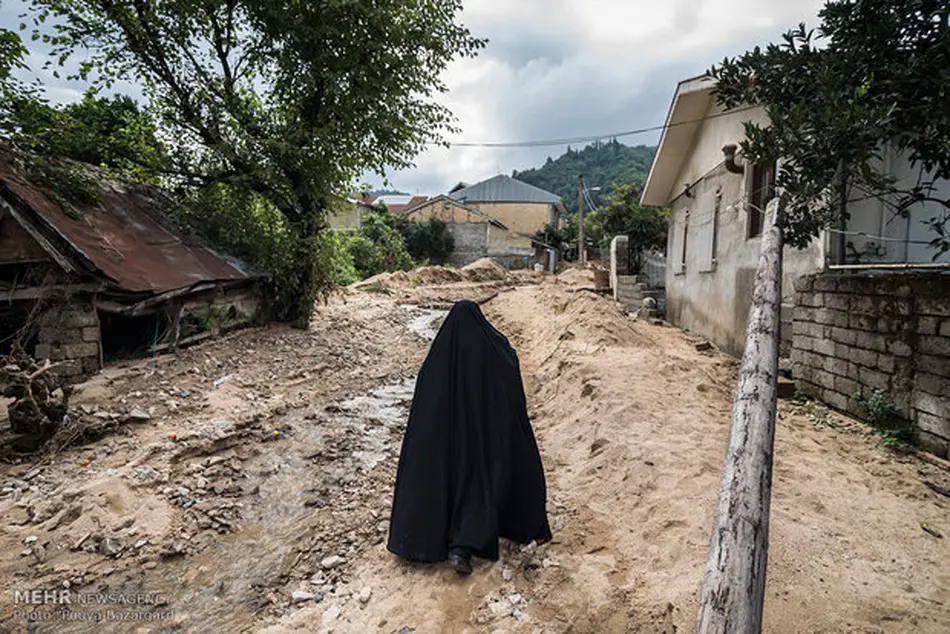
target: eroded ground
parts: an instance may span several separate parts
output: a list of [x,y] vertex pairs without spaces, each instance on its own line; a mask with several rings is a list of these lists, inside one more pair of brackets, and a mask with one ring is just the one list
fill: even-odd
[[[674,329],[630,321],[606,298],[578,289],[592,284],[583,272],[570,271],[556,279],[521,275],[505,281],[395,280],[388,292],[348,292],[318,310],[310,333],[274,328],[249,331],[173,356],[112,368],[81,388],[76,402],[101,418],[148,414],[99,442],[30,463],[3,466],[0,514],[3,591],[0,613],[9,632],[468,632],[680,632],[692,630],[727,433],[737,363],[714,351],[699,353],[688,335]],[[777,436],[765,624],[768,632],[950,632],[950,501],[925,487],[924,480],[950,488],[950,474],[935,465],[886,450],[864,426],[838,416],[817,418],[796,404],[782,402]],[[446,304],[462,296],[487,301],[482,308],[519,350],[531,413],[547,473],[554,541],[542,547],[504,546],[498,563],[479,562],[472,578],[460,578],[442,566],[413,566],[394,560],[384,548],[398,450],[416,373]],[[27,605],[16,601],[15,590],[55,589],[157,599],[159,605]],[[940,540],[921,529],[921,522],[946,535]]]

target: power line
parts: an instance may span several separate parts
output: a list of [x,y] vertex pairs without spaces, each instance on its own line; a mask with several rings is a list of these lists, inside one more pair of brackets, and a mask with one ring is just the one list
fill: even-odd
[[[697,123],[754,109],[759,106],[746,106],[696,119],[650,127],[605,134],[554,139],[514,142],[448,142],[449,147],[514,148],[543,147],[566,145],[592,142],[642,134],[659,131],[679,126]],[[429,145],[442,145],[432,141]]]

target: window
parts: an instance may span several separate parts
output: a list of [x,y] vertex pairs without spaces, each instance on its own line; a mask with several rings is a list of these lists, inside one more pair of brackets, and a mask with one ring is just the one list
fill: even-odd
[[717,189],[714,200],[712,219],[710,253],[710,260],[707,270],[713,270],[716,268],[718,247],[719,229],[721,205],[722,196],[721,189]]
[[689,210],[683,210],[681,211],[673,211],[671,220],[670,231],[671,240],[669,256],[669,260],[676,275],[681,275],[685,273],[686,265],[686,259],[687,239],[689,219]]
[[772,163],[756,163],[752,169],[749,188],[748,231],[748,238],[758,237],[763,231],[765,211],[767,204],[775,196],[775,178],[776,164]]

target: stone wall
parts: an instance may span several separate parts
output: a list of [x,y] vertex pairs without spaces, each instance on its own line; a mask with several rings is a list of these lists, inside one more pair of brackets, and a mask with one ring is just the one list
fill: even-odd
[[91,304],[69,304],[58,306],[47,311],[40,318],[34,357],[40,360],[48,359],[54,362],[64,362],[60,371],[74,381],[79,381],[98,372],[101,367],[100,325],[97,313]]
[[865,272],[855,273],[827,272],[801,278],[794,284],[797,291],[793,322],[792,370],[800,389],[836,408],[859,416],[863,413],[850,396],[875,390],[884,391],[905,417],[917,424],[924,447],[946,458],[950,444],[950,273]]

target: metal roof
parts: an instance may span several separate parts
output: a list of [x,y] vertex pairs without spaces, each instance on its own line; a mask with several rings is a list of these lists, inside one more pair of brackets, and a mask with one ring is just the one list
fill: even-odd
[[67,216],[60,204],[52,199],[45,187],[29,181],[8,155],[0,155],[0,194],[25,224],[52,240],[41,245],[49,252],[54,242],[67,245],[63,252],[53,256],[56,261],[73,260],[82,263],[81,268],[103,275],[124,291],[161,293],[202,283],[246,280],[251,277],[237,262],[229,261],[212,250],[188,240],[160,213],[158,200],[146,194],[146,190],[135,190],[98,178],[100,200],[90,205],[76,205],[77,218]]
[[451,198],[458,201],[487,203],[494,202],[520,202],[557,204],[563,201],[556,195],[534,186],[504,175],[498,175],[484,181],[449,194]]

